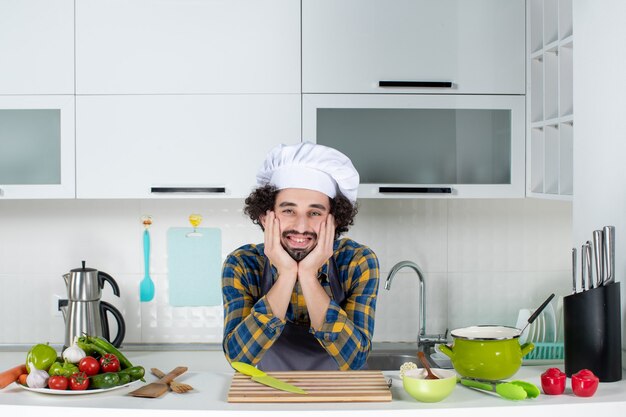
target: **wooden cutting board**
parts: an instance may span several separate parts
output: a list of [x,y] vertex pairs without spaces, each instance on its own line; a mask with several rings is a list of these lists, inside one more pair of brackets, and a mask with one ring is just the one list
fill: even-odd
[[292,371],[288,372],[268,372],[267,374],[304,389],[309,394],[297,394],[281,391],[252,381],[250,377],[237,372],[234,374],[228,394],[228,402],[237,403],[322,402],[388,402],[392,400],[391,392],[387,381],[381,371]]

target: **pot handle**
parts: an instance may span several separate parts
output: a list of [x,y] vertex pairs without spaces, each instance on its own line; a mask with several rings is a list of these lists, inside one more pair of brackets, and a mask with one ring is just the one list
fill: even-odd
[[534,345],[532,342],[528,342],[521,345],[521,349],[522,357],[526,356],[527,354],[533,350],[535,346]]
[[439,351],[452,359],[453,359],[454,355],[454,353],[452,347],[448,345],[443,344],[439,344],[438,347]]

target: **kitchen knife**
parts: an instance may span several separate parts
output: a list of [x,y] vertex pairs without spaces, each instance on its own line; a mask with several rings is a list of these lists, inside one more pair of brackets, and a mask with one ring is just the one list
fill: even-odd
[[602,285],[605,279],[604,256],[604,235],[602,230],[595,230],[593,233],[593,245],[595,262],[596,280],[594,287],[598,287]]
[[576,248],[572,248],[572,286],[573,292],[571,293],[575,294],[577,291],[576,268],[577,270],[577,252]]
[[242,362],[232,362],[231,365],[234,369],[243,374],[251,377],[251,380],[273,388],[284,391],[299,394],[307,394],[307,392],[297,386],[290,384],[268,375],[264,372],[253,366]]
[[592,252],[592,243],[588,240],[585,245],[585,256],[587,269],[587,273],[588,289],[594,289],[593,276]]
[[605,279],[602,285],[607,285],[615,281],[615,226],[606,226],[603,228],[604,238],[604,250],[605,268],[606,272]]

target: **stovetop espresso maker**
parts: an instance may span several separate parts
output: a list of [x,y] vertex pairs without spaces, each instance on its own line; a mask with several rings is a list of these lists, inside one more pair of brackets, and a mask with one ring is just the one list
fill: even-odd
[[[106,281],[112,286],[114,295],[119,296],[119,287],[115,280],[107,273],[85,266],[85,261],[82,261],[82,267],[73,269],[68,273],[63,275],[67,288],[68,298],[59,300],[58,307],[63,314],[65,322],[65,347],[71,346],[75,337],[85,334],[92,336],[100,336],[110,341],[114,346],[119,347],[125,335],[125,323],[120,311],[110,304],[101,300],[102,290]],[[118,332],[114,339],[110,339],[107,312],[112,314],[116,321]]]

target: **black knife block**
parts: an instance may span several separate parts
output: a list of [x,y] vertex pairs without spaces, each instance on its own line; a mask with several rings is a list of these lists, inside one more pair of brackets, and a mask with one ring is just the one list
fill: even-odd
[[621,380],[622,374],[620,284],[615,282],[610,284],[564,297],[563,303],[564,325],[564,355],[565,373],[569,377],[583,369],[589,369],[603,382],[612,382]]

